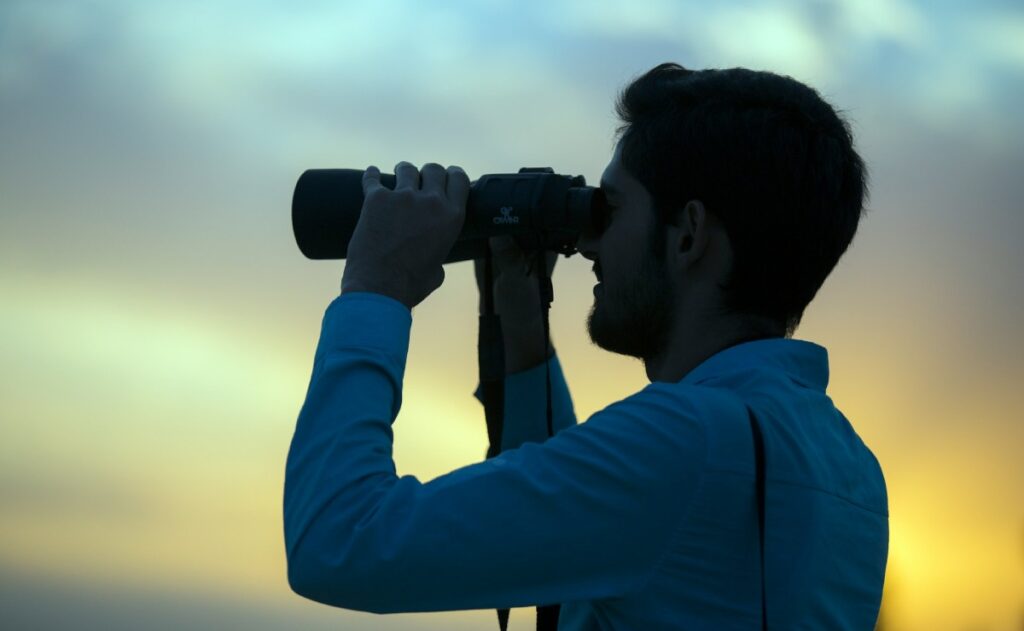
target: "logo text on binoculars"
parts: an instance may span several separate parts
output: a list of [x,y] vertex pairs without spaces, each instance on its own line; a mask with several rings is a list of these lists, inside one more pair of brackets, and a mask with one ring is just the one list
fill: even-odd
[[518,216],[512,216],[513,207],[509,206],[500,207],[501,216],[493,218],[493,224],[518,224],[520,219]]

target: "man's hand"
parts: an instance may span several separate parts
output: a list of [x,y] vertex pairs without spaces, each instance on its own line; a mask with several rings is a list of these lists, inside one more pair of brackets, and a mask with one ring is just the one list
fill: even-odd
[[[511,235],[490,238],[489,242],[492,252],[494,309],[500,317],[505,346],[506,374],[516,373],[541,364],[546,358],[543,318],[538,280],[538,268],[539,258],[536,253],[528,256],[519,246]],[[475,260],[474,267],[480,298],[480,314],[484,311],[484,262],[481,258]],[[551,279],[558,255],[555,251],[548,251],[544,253],[547,276]]]
[[434,163],[425,164],[421,173],[413,164],[402,161],[395,166],[396,182],[393,192],[380,184],[380,173],[376,166],[369,166],[362,177],[364,200],[360,217],[349,243],[347,259],[340,291],[366,291],[382,294],[397,299],[411,309],[422,301],[442,284],[445,276],[443,265],[463,226],[470,186],[468,175],[458,166],[443,167]]

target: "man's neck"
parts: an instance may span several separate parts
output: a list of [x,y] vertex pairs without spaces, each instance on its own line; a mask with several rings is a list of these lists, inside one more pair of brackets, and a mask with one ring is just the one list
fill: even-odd
[[644,360],[647,377],[652,382],[658,381],[674,383],[679,381],[695,368],[712,356],[725,349],[749,341],[782,336],[774,325],[762,319],[748,316],[735,316],[731,317],[721,317],[703,322],[677,323],[666,347],[659,355]]

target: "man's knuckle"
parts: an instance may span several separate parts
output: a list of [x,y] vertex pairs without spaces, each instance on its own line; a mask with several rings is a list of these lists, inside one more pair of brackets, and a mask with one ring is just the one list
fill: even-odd
[[444,195],[437,191],[429,191],[423,195],[425,201],[432,209],[439,210],[443,208],[447,205],[447,199]]
[[411,204],[415,199],[417,193],[413,189],[405,188],[395,190],[392,194],[395,202],[400,205],[406,205]]

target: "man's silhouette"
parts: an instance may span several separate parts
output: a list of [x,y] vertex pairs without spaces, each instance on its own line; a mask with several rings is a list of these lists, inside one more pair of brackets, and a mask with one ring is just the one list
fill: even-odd
[[[302,596],[337,606],[381,613],[512,607],[561,604],[558,629],[743,629],[768,628],[871,629],[877,619],[887,554],[887,499],[882,469],[827,394],[828,360],[824,347],[791,338],[805,309],[854,237],[865,198],[865,172],[846,123],[811,89],[787,77],[739,69],[694,72],[664,63],[633,82],[620,97],[621,137],[601,182],[611,210],[600,230],[581,234],[577,247],[593,264],[598,279],[587,331],[600,348],[642,359],[651,384],[578,424],[557,356],[545,357],[532,275],[522,271],[523,255],[505,240],[496,240],[495,306],[503,319],[507,370],[502,454],[421,484],[414,476],[395,477],[390,426],[398,412],[412,309],[443,281],[442,262],[461,225],[469,181],[462,169],[399,163],[395,191],[382,191],[373,166],[364,178],[366,203],[350,248],[341,295],[327,308],[308,392],[289,454],[285,490],[285,530],[291,586]],[[552,372],[555,437],[547,438],[544,399],[546,369]]]

